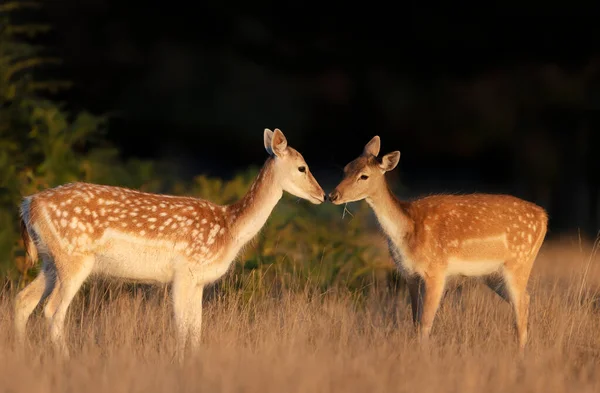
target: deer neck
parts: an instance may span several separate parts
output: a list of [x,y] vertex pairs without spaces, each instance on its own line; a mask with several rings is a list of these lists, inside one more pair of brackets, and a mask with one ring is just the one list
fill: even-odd
[[273,158],[269,158],[266,162],[248,191],[243,198],[230,206],[230,222],[232,230],[232,237],[236,243],[241,247],[253,238],[260,230],[264,225],[283,194],[283,190],[278,181]]
[[414,224],[406,209],[405,204],[398,200],[398,199],[389,188],[386,182],[384,186],[380,188],[370,196],[366,198],[367,203],[371,206],[383,230],[389,238],[396,242],[404,238],[412,232]]

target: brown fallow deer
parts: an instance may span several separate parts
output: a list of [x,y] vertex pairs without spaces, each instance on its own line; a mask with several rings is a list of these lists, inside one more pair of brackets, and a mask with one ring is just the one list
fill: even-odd
[[526,288],[532,267],[546,234],[548,217],[544,209],[532,203],[507,195],[480,194],[458,195],[436,195],[424,197],[411,202],[399,200],[388,187],[384,174],[397,166],[401,153],[397,151],[378,157],[380,149],[380,138],[376,135],[365,147],[361,155],[345,166],[343,180],[329,195],[330,202],[338,205],[365,199],[372,208],[387,239],[390,253],[399,271],[407,279],[414,323],[420,328],[420,338],[423,343],[427,341],[448,277],[460,275],[482,278],[484,282],[514,308],[520,352],[522,354],[527,341],[527,329],[529,298]]
[[21,207],[23,238],[30,261],[35,262],[40,254],[42,261],[42,269],[38,276],[17,295],[15,303],[15,328],[18,341],[23,342],[28,318],[37,305],[47,297],[44,314],[49,323],[51,341],[61,355],[70,356],[62,332],[67,309],[77,291],[89,276],[109,276],[138,282],[171,283],[177,335],[176,353],[181,361],[189,339],[190,349],[195,350],[200,346],[203,287],[224,275],[244,245],[249,242],[262,227],[285,191],[316,204],[324,202],[325,194],[311,173],[302,155],[287,144],[284,134],[278,129],[264,129],[264,147],[270,155],[246,195],[240,200],[230,205],[222,206],[206,200],[190,197],[153,194],[119,187],[81,183],[73,183],[46,190],[24,198]]

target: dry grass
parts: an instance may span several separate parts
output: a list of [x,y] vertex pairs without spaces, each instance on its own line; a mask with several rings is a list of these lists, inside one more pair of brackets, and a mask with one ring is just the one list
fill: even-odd
[[347,392],[531,392],[600,392],[600,313],[596,290],[600,285],[600,261],[589,246],[580,246],[575,242],[550,244],[543,248],[529,285],[532,296],[529,347],[523,363],[518,361],[511,308],[482,285],[474,283],[463,286],[461,296],[450,288],[436,319],[430,349],[419,348],[410,320],[410,312],[401,290],[398,306],[394,307],[394,295],[383,285],[366,296],[349,293],[341,289],[318,293],[310,288],[273,297],[247,298],[216,295],[206,300],[203,335],[204,349],[199,356],[182,365],[172,362],[173,335],[169,302],[165,302],[165,289],[126,291],[102,283],[89,286],[88,296],[78,295],[69,312],[68,323],[73,357],[64,364],[53,357],[44,337],[44,324],[38,309],[29,325],[31,346],[25,354],[12,348],[12,293],[7,290],[1,300],[0,359],[0,389],[5,392],[185,392],[189,391],[308,392],[342,391]]

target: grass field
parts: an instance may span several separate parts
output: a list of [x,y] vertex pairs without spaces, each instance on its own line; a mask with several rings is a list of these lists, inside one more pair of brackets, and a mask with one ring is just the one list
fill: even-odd
[[511,308],[483,285],[473,281],[454,283],[449,288],[434,324],[431,344],[427,349],[419,347],[412,324],[405,291],[381,283],[361,292],[338,289],[321,290],[308,284],[294,291],[261,291],[259,296],[247,296],[211,291],[204,301],[203,353],[181,365],[173,361],[174,339],[168,288],[124,287],[117,283],[97,282],[89,285],[77,296],[70,309],[67,321],[72,358],[64,363],[53,356],[44,334],[44,322],[39,308],[29,322],[30,344],[24,353],[13,348],[12,329],[12,302],[15,290],[6,285],[0,303],[0,391],[5,392],[235,392],[484,392],[600,392],[600,255],[595,254],[592,246],[568,240],[561,242],[548,242],[542,249],[530,281],[531,304],[529,346],[523,362],[518,360]]

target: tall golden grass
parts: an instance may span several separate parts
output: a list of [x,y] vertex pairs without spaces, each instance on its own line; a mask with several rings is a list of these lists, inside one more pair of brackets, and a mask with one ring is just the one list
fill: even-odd
[[[29,344],[24,352],[14,347],[12,325],[12,304],[15,290],[6,285],[0,303],[0,391],[5,392],[272,392],[594,392],[600,391],[600,312],[598,298],[600,283],[600,257],[591,246],[569,241],[549,242],[542,249],[531,278],[530,340],[524,359],[519,361],[511,307],[482,285],[470,280],[451,284],[436,319],[430,345],[426,348],[418,345],[404,289],[377,283],[366,291],[349,290],[342,286],[324,291],[309,283],[294,290],[262,291],[256,296],[232,292],[208,291],[204,306],[203,349],[199,355],[179,365],[173,358],[174,338],[168,287],[129,286],[101,281],[90,283],[76,298],[69,311],[67,323],[72,356],[67,362],[53,356],[46,337],[44,320],[39,309],[29,322]],[[223,280],[232,280],[233,272]]]

